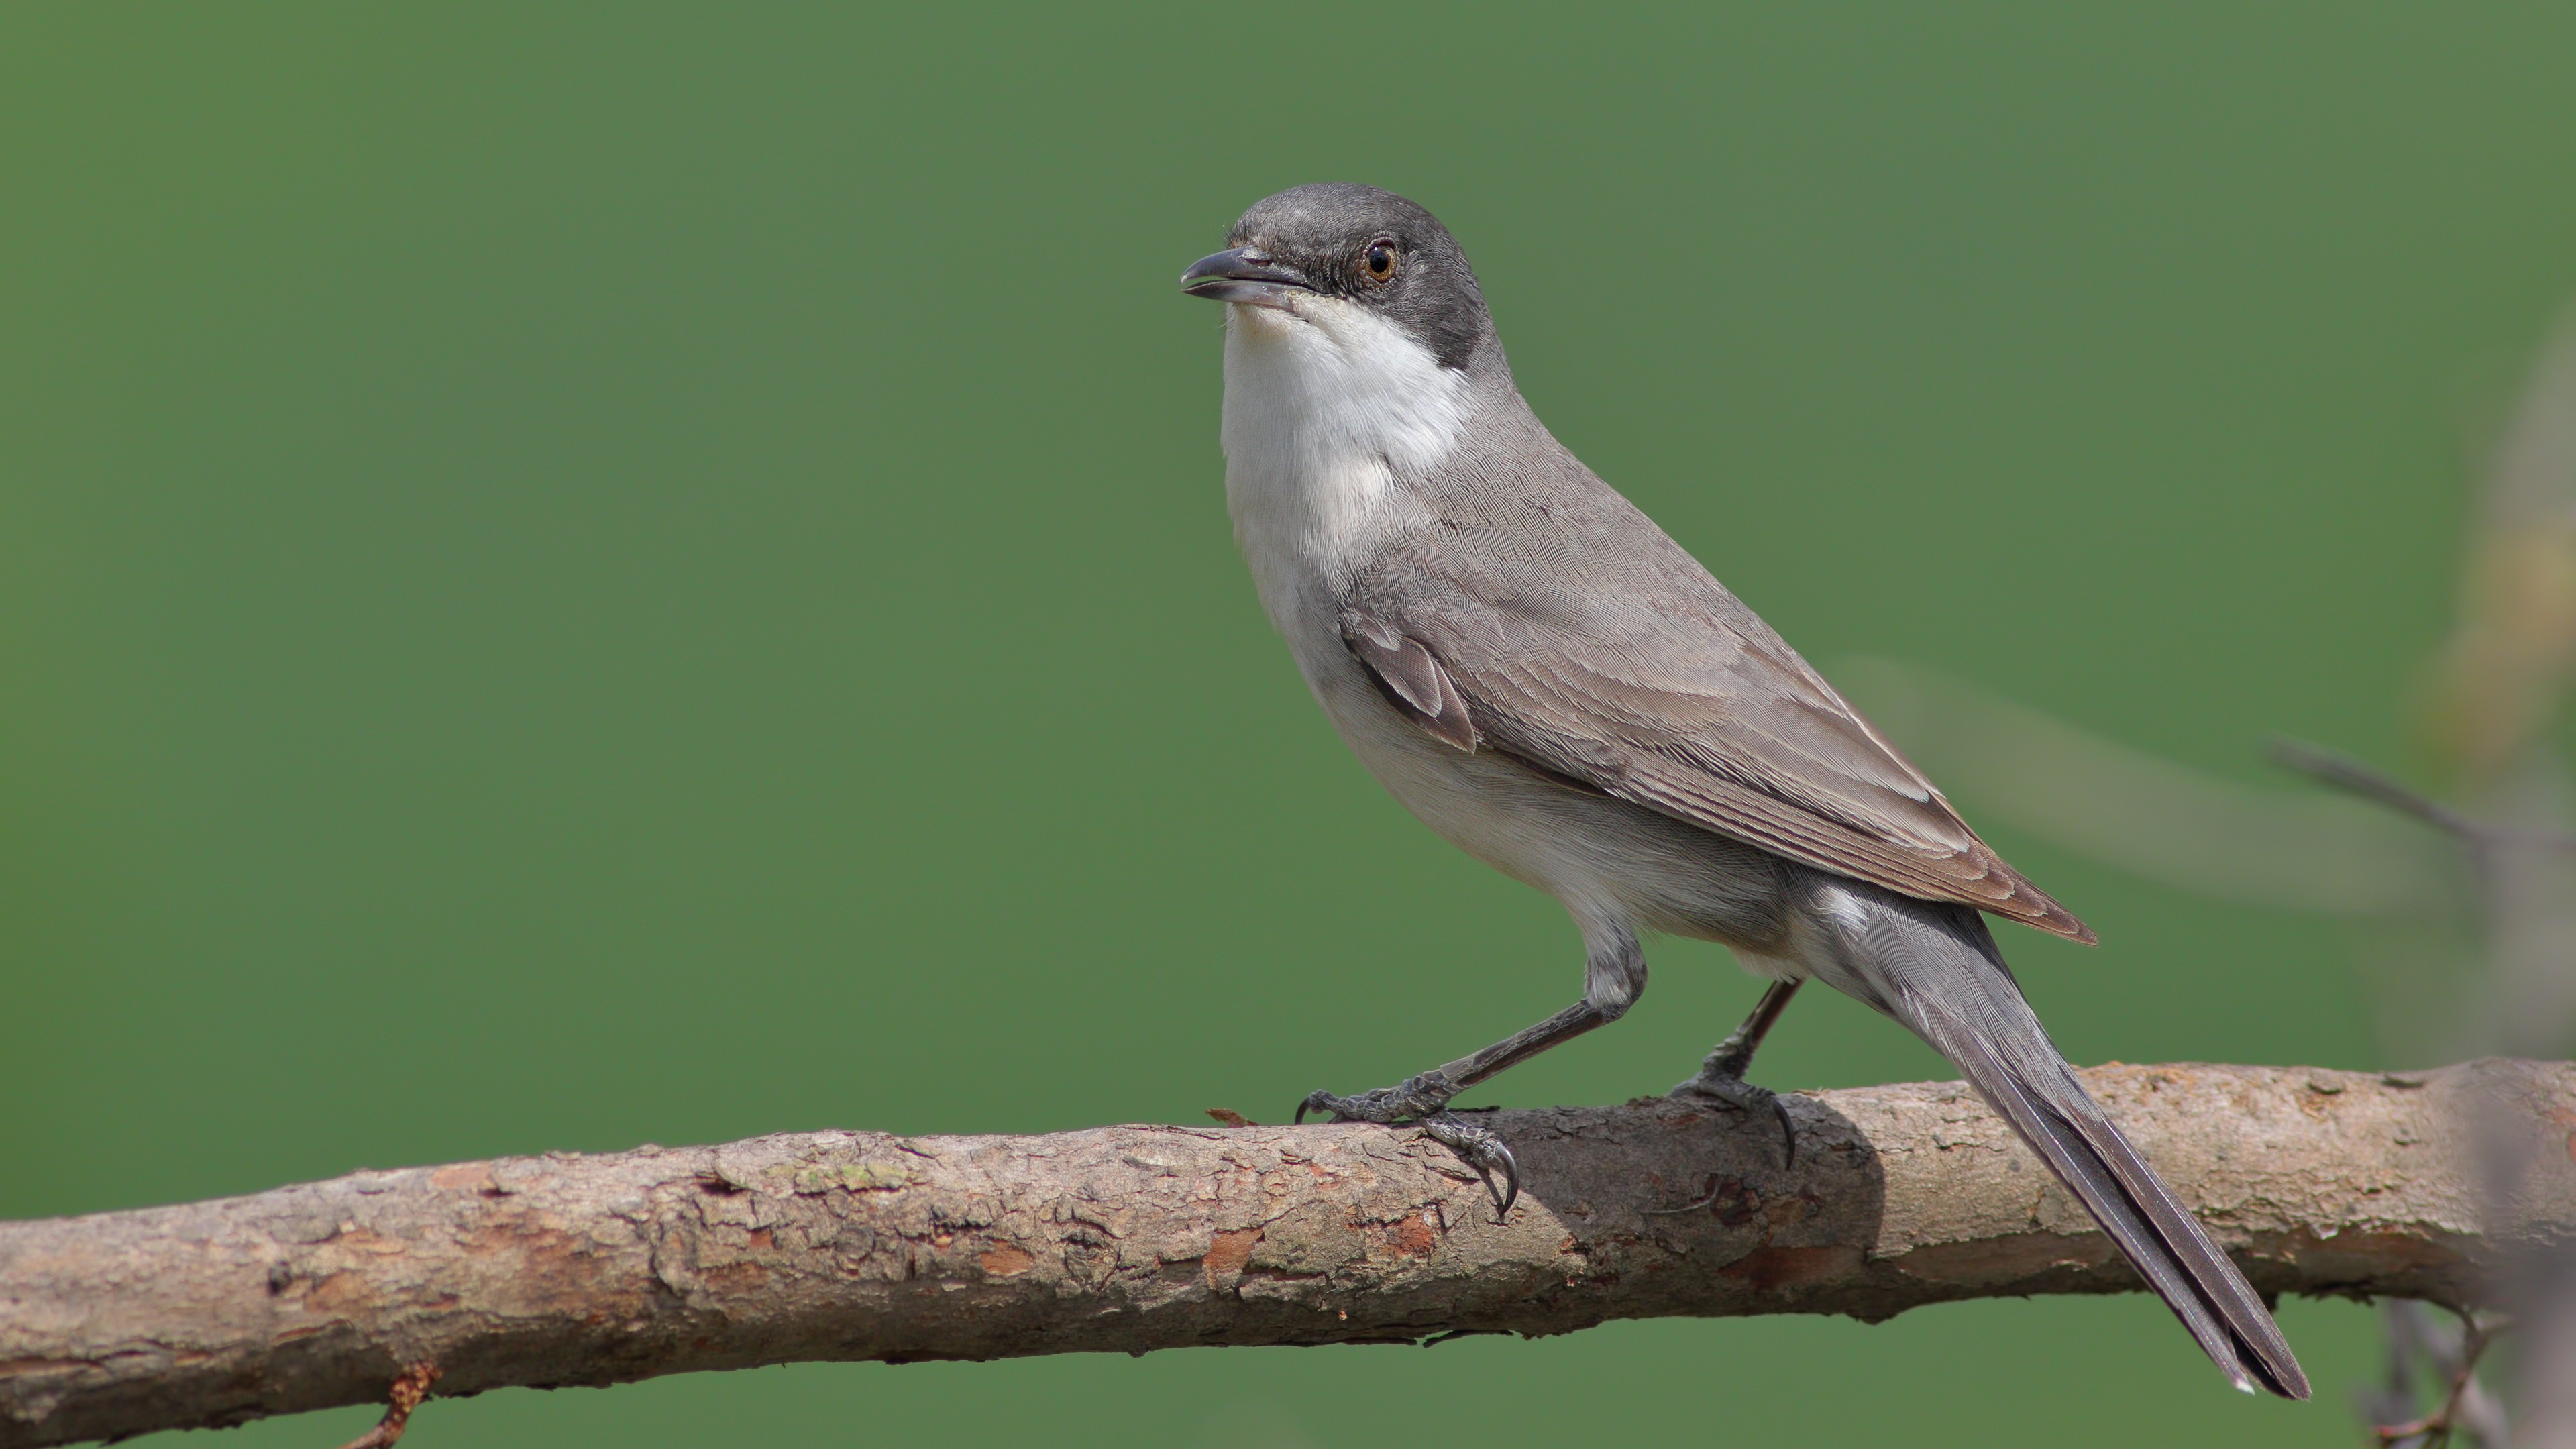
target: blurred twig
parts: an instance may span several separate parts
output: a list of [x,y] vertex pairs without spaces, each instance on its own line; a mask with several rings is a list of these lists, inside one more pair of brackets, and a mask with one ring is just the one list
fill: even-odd
[[1998,820],[2140,876],[2206,897],[2370,921],[2461,922],[2476,909],[2455,842],[2344,796],[2247,786],[2140,751],[1928,669],[1881,659],[1837,660],[1835,680],[1880,726],[1980,819]]
[[2471,819],[2354,758],[2319,745],[2287,737],[2276,737],[2267,753],[2274,763],[2428,823],[2481,850],[2499,846],[2576,851],[2576,835],[2564,831],[2523,829]]
[[[2398,1299],[2385,1305],[2391,1358],[2385,1391],[2364,1409],[2376,1441],[2387,1449],[2445,1449],[2456,1433],[2463,1433],[2483,1449],[2496,1449],[2507,1442],[2503,1407],[2477,1379],[2476,1368],[2502,1324],[2465,1315],[2455,1329],[2437,1325],[2423,1304]],[[2413,1408],[2418,1368],[2429,1370],[2442,1397],[2433,1412],[2392,1423]]]
[[[2566,767],[2553,743],[2576,667],[2576,309],[2547,338],[2489,458],[2467,533],[2453,624],[2417,700],[2417,735],[2448,787],[2442,799],[2322,745],[2279,739],[2271,758],[2352,798],[2431,827],[2456,844],[2447,863],[2393,833],[2404,826],[2311,808],[2283,795],[2255,793],[1906,666],[1864,661],[1845,675],[1891,734],[1979,810],[2139,875],[2211,897],[2316,912],[2355,922],[2354,955],[2369,975],[2386,1051],[2400,1059],[2485,1052],[2559,1054],[2576,1028],[2576,839]],[[2503,1444],[2503,1412],[2475,1375],[2492,1323],[2452,1342],[2409,1304],[2389,1307],[2391,1382],[2370,1413],[2380,1443],[2434,1444],[2465,1433],[2491,1449]],[[2576,1449],[2576,1260],[2556,1248],[2533,1247],[2513,1273],[2529,1338],[2522,1351],[2521,1442],[2532,1449]],[[2535,1162],[2562,1155],[2480,1122],[2489,1198],[2502,1202]],[[2441,1408],[2415,1419],[2416,1366],[2435,1363]]]
[[394,1449],[406,1432],[410,1417],[427,1397],[432,1386],[442,1371],[432,1362],[416,1362],[406,1367],[389,1390],[387,1412],[377,1425],[342,1449]]

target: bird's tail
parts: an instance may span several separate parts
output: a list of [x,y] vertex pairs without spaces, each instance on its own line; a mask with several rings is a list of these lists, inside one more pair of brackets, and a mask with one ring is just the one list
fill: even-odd
[[2079,1200],[2219,1367],[2244,1391],[2260,1387],[2293,1400],[2309,1398],[2310,1386],[2273,1318],[2251,1286],[2085,1091],[2023,998],[1982,917],[1974,910],[1837,885],[1834,889],[1852,906],[1833,913],[1841,946],[1836,965],[1860,979],[1832,982],[1896,1017],[1947,1057]]

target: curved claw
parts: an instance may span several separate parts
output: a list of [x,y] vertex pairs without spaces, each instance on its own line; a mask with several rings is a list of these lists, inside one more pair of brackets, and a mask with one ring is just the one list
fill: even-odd
[[[1506,1221],[1520,1190],[1516,1160],[1506,1145],[1497,1138],[1488,1141],[1484,1146],[1498,1162],[1487,1163],[1484,1152],[1480,1151],[1475,1158],[1480,1177],[1496,1200],[1498,1221]],[[1500,1170],[1505,1186],[1499,1193],[1494,1190],[1492,1176],[1493,1170]]]
[[1437,1073],[1426,1073],[1397,1087],[1380,1089],[1354,1097],[1344,1097],[1320,1090],[1310,1094],[1298,1107],[1293,1119],[1301,1124],[1309,1111],[1329,1113],[1334,1122],[1364,1121],[1386,1125],[1414,1123],[1429,1137],[1459,1154],[1472,1167],[1496,1203],[1498,1214],[1507,1217],[1519,1194],[1518,1162],[1492,1130],[1464,1121],[1444,1106],[1454,1090]]
[[1699,1076],[1676,1086],[1669,1095],[1715,1101],[1739,1111],[1753,1111],[1757,1100],[1768,1103],[1781,1127],[1784,1141],[1784,1168],[1794,1167],[1797,1147],[1796,1125],[1781,1094],[1723,1073],[1704,1072]]
[[[1461,1121],[1453,1114],[1445,1111],[1422,1120],[1424,1133],[1460,1155],[1476,1172],[1497,1206],[1498,1220],[1506,1220],[1520,1190],[1517,1162],[1507,1145],[1490,1130]],[[1501,1179],[1501,1187],[1496,1185],[1497,1174]]]

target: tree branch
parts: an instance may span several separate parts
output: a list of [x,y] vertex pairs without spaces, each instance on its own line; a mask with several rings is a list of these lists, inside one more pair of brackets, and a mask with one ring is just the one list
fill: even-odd
[[[1412,1341],[1450,1331],[1565,1332],[1620,1317],[1817,1312],[1881,1319],[1921,1304],[1972,1297],[2133,1290],[2137,1282],[2081,1211],[1964,1086],[1946,1082],[1790,1096],[1798,1165],[1782,1170],[1778,1123],[1666,1100],[1497,1115],[1524,1169],[1521,1204],[1499,1225],[1471,1171],[1413,1130],[1363,1126],[1123,1127],[1022,1138],[799,1133],[712,1147],[494,1160],[351,1176],[227,1201],[0,1225],[0,1449],[45,1445],[387,1400],[399,1379],[454,1396],[507,1385],[595,1384],[789,1361],[965,1359],[1205,1345]],[[2576,1066],[2492,1060],[2407,1077],[2228,1066],[2103,1067],[2083,1074],[2110,1111],[2266,1292],[2409,1296],[2467,1309],[2489,1302],[2488,1272],[2521,1250],[2576,1239]],[[2474,1166],[2478,1136],[2502,1130],[2533,1144],[2522,1179],[2491,1203]]]

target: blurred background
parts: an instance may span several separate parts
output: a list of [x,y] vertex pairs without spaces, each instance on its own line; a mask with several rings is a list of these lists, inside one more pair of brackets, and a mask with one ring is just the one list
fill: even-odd
[[[2100,949],[2008,935],[2026,989],[2076,1061],[2209,1059],[2369,1068],[2428,1065],[2481,1038],[2387,995],[2410,961],[2353,949],[2352,878],[2230,892],[2194,875],[2188,838],[2128,852],[2086,801],[2104,760],[2199,786],[2403,853],[2433,840],[2264,764],[2275,732],[2321,741],[2436,790],[2504,779],[2424,701],[2458,685],[2463,563],[2521,528],[2489,483],[2576,269],[2576,10],[2212,5],[2105,7],[1138,10],[1121,17],[945,7],[9,8],[0,27],[0,1217],[76,1213],[231,1194],[368,1167],[827,1127],[1018,1133],[1233,1110],[1276,1121],[1309,1089],[1377,1086],[1538,1018],[1579,988],[1579,943],[1557,905],[1454,852],[1377,791],[1307,699],[1230,543],[1217,446],[1219,312],[1173,285],[1251,200],[1298,181],[1362,179],[1421,199],[1464,239],[1538,413],[1924,758],[1990,840],[2101,932]],[[2151,1298],[1956,1304],[1875,1326],[1806,1318],[1622,1323],[1563,1339],[909,1366],[819,1365],[433,1404],[407,1446],[1033,1440],[1070,1446],[1658,1441],[2346,1445],[2383,1350],[2371,1308],[2292,1301],[2281,1317],[2321,1392],[2305,1407],[2232,1395]],[[1479,1094],[1509,1104],[1612,1101],[1678,1081],[1757,993],[1717,949],[1667,942],[1637,1011]],[[1950,1076],[1938,1058],[1852,1002],[1809,996],[1773,1035],[1758,1075],[1781,1089]],[[2017,721],[2075,751],[2065,793],[2034,795],[1978,722]],[[362,1408],[227,1432],[228,1445],[330,1445],[375,1421]],[[2454,966],[2435,889],[2407,927]],[[2565,743],[2547,708],[2513,748]]]

